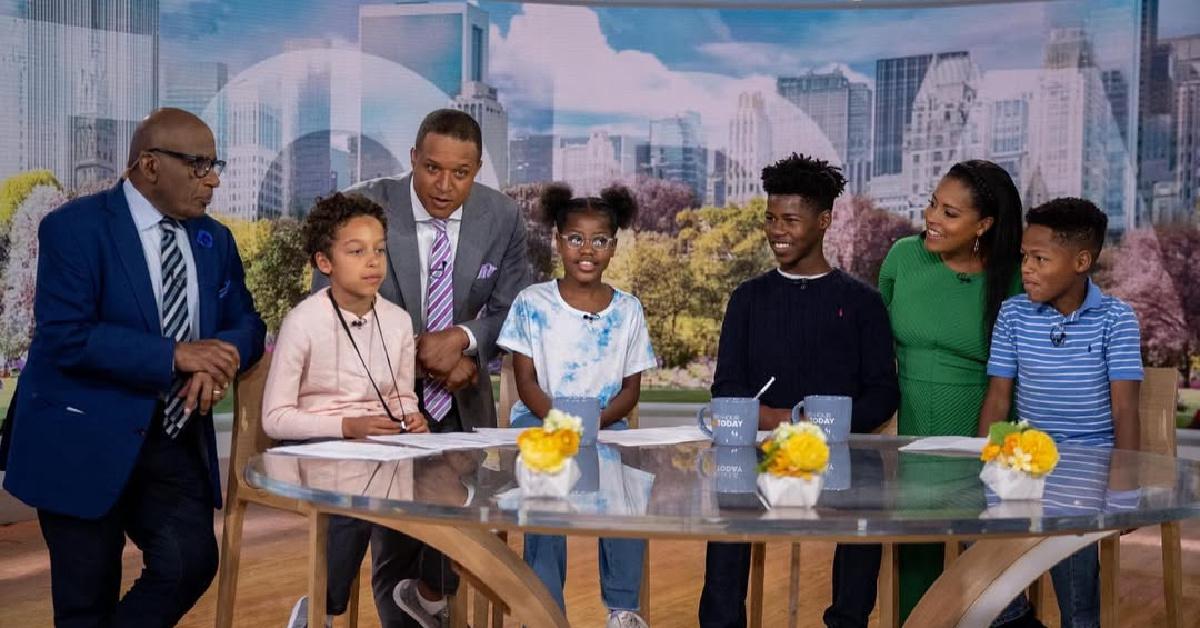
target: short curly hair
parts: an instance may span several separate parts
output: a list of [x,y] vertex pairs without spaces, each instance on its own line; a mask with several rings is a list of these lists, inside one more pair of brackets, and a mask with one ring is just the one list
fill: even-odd
[[1098,257],[1103,247],[1108,221],[1106,214],[1089,200],[1071,197],[1062,197],[1051,200],[1028,211],[1026,215],[1027,224],[1045,226],[1053,232],[1054,237],[1062,243],[1075,246],[1082,250],[1089,250],[1094,257]]
[[794,195],[801,196],[815,204],[820,211],[831,211],[835,200],[844,190],[847,181],[840,168],[831,165],[826,161],[793,152],[790,156],[763,168],[762,175],[763,190],[769,195]]
[[349,221],[357,217],[364,216],[372,217],[379,221],[386,234],[387,228],[387,219],[385,211],[379,204],[363,196],[351,193],[347,194],[336,192],[331,196],[318,199],[314,207],[306,217],[302,227],[302,236],[305,251],[311,264],[316,267],[316,254],[320,252],[330,257],[332,245],[340,228]]

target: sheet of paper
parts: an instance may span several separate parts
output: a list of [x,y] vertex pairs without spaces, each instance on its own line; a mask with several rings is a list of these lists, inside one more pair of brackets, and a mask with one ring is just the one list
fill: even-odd
[[919,439],[900,448],[901,452],[949,452],[978,454],[987,442],[986,437],[936,436]]
[[599,442],[607,444],[625,446],[641,446],[664,445],[709,440],[697,426],[680,426],[678,427],[648,428],[623,430],[601,430],[598,435]]
[[519,434],[524,431],[524,428],[475,428],[474,434],[490,439],[493,446],[502,446],[515,445]]
[[401,434],[397,435],[371,436],[369,440],[392,445],[401,445],[423,449],[429,451],[442,451],[493,447],[497,446],[496,437],[485,434],[462,432],[447,432],[441,433]]
[[351,459],[385,461],[393,461],[414,458],[429,455],[431,451],[418,449],[358,441],[334,440],[270,448],[269,453],[296,455],[304,457],[331,459]]

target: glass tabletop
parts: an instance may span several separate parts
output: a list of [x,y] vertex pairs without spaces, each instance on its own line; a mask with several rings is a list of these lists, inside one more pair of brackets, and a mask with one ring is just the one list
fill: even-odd
[[927,538],[1040,535],[1123,529],[1200,516],[1200,464],[1153,454],[1062,446],[1060,463],[1048,477],[1041,501],[1002,501],[978,480],[982,464],[974,454],[899,452],[914,439],[854,434],[848,443],[831,445],[831,462],[818,503],[814,508],[766,508],[755,492],[757,456],[756,449],[712,447],[708,442],[636,447],[605,445],[582,449],[576,459],[582,475],[567,499],[522,498],[515,476],[515,446],[426,453],[402,460],[381,461],[306,457],[269,451],[251,459],[245,472],[249,482],[270,492],[346,512],[484,528],[582,534],[688,538],[741,538],[748,539],[889,537],[910,540]]

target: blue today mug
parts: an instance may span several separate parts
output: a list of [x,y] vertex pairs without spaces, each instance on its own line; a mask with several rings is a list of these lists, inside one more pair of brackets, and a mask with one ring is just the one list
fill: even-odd
[[[697,423],[702,432],[711,439],[714,445],[729,447],[755,446],[758,428],[759,402],[756,398],[730,397],[714,398],[697,412]],[[711,427],[705,417],[706,410],[711,412]]]
[[811,395],[806,397],[792,409],[791,418],[793,423],[798,422],[803,414],[809,421],[824,429],[827,440],[831,443],[847,442],[851,429],[852,407],[852,398],[845,396]]

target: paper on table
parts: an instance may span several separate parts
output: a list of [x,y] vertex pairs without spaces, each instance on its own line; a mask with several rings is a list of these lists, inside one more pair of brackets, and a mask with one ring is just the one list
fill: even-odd
[[515,445],[519,434],[524,431],[524,428],[475,428],[474,434],[490,439],[492,445],[496,446]]
[[430,451],[440,451],[464,449],[473,449],[493,447],[498,445],[494,437],[483,434],[463,432],[447,432],[443,433],[424,433],[414,434],[408,433],[395,435],[371,436],[369,440],[384,443],[414,447]]
[[933,436],[916,440],[900,448],[900,452],[957,452],[979,454],[987,441],[986,437]]
[[355,459],[385,461],[401,460],[425,456],[432,452],[425,450],[358,441],[334,440],[270,448],[269,453],[294,455],[305,457],[331,459]]
[[600,430],[598,437],[599,442],[607,444],[625,446],[639,446],[662,445],[708,440],[708,437],[701,432],[697,426],[680,426],[678,427],[648,428],[621,430]]

